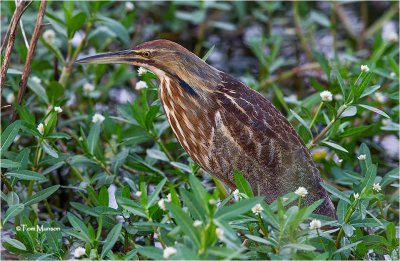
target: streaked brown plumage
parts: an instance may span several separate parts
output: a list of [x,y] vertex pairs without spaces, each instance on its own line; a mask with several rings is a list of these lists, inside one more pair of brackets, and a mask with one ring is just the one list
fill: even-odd
[[79,60],[78,63],[101,63],[105,64],[118,63],[129,64],[144,67],[154,72],[160,80],[160,99],[172,129],[183,148],[203,169],[219,178],[234,189],[233,170],[240,170],[251,185],[254,192],[264,196],[269,203],[284,194],[295,191],[299,186],[305,187],[309,192],[304,201],[309,204],[321,198],[325,199],[324,203],[317,209],[317,213],[334,217],[335,213],[334,207],[327,193],[320,184],[321,180],[319,172],[303,142],[285,117],[263,96],[229,75],[214,68],[183,47],[173,42],[165,40],[156,40],[141,44],[131,50],[101,54]]

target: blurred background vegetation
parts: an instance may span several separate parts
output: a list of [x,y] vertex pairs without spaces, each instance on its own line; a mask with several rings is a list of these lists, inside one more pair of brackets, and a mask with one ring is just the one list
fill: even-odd
[[[50,0],[47,4],[25,91],[21,91],[20,83],[29,49],[41,2],[33,1],[26,9],[19,24],[1,97],[2,118],[1,164],[2,172],[2,258],[12,258],[17,255],[30,259],[66,259],[70,258],[113,259],[175,258],[182,259],[398,259],[398,187],[399,129],[398,2],[382,1],[359,2],[215,1],[62,2]],[[289,119],[310,149],[338,209],[337,220],[310,214],[315,206],[300,208],[288,204],[298,199],[293,193],[269,206],[251,194],[238,173],[237,180],[240,194],[233,193],[194,164],[177,142],[169,127],[157,97],[157,81],[152,73],[123,65],[92,65],[83,67],[73,64],[76,59],[95,53],[128,49],[142,42],[162,38],[177,42],[201,57],[207,56],[207,62],[218,69],[231,74],[269,98]],[[2,48],[11,42],[6,33],[17,5],[12,1],[3,1],[1,5],[2,69],[6,51]],[[60,227],[62,231],[30,232],[17,230],[22,225]],[[322,228],[310,228],[311,217],[322,221]],[[323,103],[319,94],[327,89],[333,96]],[[264,211],[250,211],[259,202]]]

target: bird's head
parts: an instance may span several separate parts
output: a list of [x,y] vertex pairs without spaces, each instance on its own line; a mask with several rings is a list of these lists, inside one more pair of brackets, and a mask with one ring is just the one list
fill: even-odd
[[193,82],[207,79],[216,81],[219,74],[217,70],[206,63],[190,51],[178,44],[168,40],[154,40],[139,45],[130,50],[103,53],[80,59],[75,62],[82,64],[126,64],[144,67],[152,71],[160,78],[166,73],[169,77],[178,77],[188,82]]

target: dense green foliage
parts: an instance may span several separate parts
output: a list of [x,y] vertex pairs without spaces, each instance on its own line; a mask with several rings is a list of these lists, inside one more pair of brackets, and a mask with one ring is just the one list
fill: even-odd
[[[338,4],[327,2],[321,7],[315,3],[265,2],[135,2],[134,7],[124,2],[71,2],[48,2],[42,37],[38,43],[26,92],[20,105],[15,99],[27,51],[22,35],[18,34],[2,97],[3,104],[10,104],[17,110],[18,120],[12,121],[12,110],[2,109],[1,159],[2,201],[2,245],[9,253],[1,252],[4,258],[12,253],[28,259],[70,259],[83,247],[81,258],[101,259],[340,259],[399,258],[398,210],[399,198],[398,182],[399,52],[397,40],[382,36],[382,25],[397,17],[398,3],[387,3],[382,16],[370,18],[360,38],[348,36],[334,14]],[[150,72],[137,73],[133,67],[122,65],[101,65],[79,66],[73,63],[78,57],[104,51],[128,49],[130,45],[157,38],[168,38],[184,45],[222,70],[236,75],[251,86],[266,95],[288,118],[310,149],[337,210],[337,220],[312,214],[321,201],[305,207],[300,196],[292,192],[269,205],[254,194],[240,173],[234,173],[238,191],[231,191],[197,166],[184,151],[174,137],[159,102],[156,77]],[[23,16],[24,27],[29,39],[40,3],[34,1]],[[223,52],[235,54],[236,45],[244,63],[249,58],[251,67],[229,60],[219,64],[215,55]],[[246,41],[232,40],[253,24],[267,28]],[[317,48],[317,34],[332,35],[331,50],[327,53]],[[4,2],[1,7],[3,25],[9,23],[15,7],[15,2]],[[353,8],[372,8],[373,4],[357,3]],[[294,52],[287,44],[296,45]]]

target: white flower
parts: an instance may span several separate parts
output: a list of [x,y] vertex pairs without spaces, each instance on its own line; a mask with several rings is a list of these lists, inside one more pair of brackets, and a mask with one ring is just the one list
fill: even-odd
[[355,200],[357,200],[359,197],[359,193],[354,193],[353,195]]
[[76,31],[72,39],[71,38],[71,42],[72,46],[76,47],[81,44],[82,40],[83,40],[85,35],[83,31]]
[[307,189],[303,187],[299,187],[295,192],[295,194],[299,195],[301,197],[305,197],[308,193]]
[[141,76],[147,73],[149,71],[145,68],[141,67],[139,67],[137,71],[139,77],[140,76]]
[[54,106],[54,110],[58,113],[61,113],[63,111],[61,107],[57,106],[55,108]]
[[329,91],[324,91],[320,93],[320,96],[323,102],[324,101],[328,102],[332,101],[332,93]]
[[343,99],[343,95],[341,94],[335,94],[334,97],[335,100],[339,100],[338,101]]
[[366,159],[366,155],[364,154],[362,154],[357,157],[359,161],[360,160],[362,161]]
[[322,225],[320,220],[316,219],[313,219],[310,223],[310,229],[317,229],[321,228]]
[[391,72],[389,76],[392,78],[395,78],[396,77],[396,73],[395,72]]
[[90,83],[85,83],[83,87],[83,90],[85,94],[89,94],[90,92],[94,91],[94,85]]
[[125,9],[126,11],[130,11],[134,10],[135,7],[133,3],[131,2],[125,2]]
[[383,25],[382,32],[382,39],[389,42],[397,42],[399,37],[396,28],[395,23],[391,21],[392,22],[387,22]]
[[382,104],[386,102],[387,101],[387,97],[383,94],[380,92],[376,92],[374,95],[375,99],[380,103]]
[[79,247],[75,249],[74,252],[74,256],[75,258],[79,258],[84,255],[86,254],[86,252],[85,248],[81,247]]
[[31,79],[32,81],[38,84],[40,84],[41,83],[41,79],[36,76],[33,76]]
[[362,72],[368,72],[369,70],[369,69],[368,65],[361,65],[361,67],[360,67]]
[[166,260],[167,259],[171,257],[177,253],[177,250],[175,248],[171,247],[166,247],[163,252],[163,256]]
[[373,190],[377,191],[375,192],[380,192],[382,189],[380,184],[378,183],[374,183],[373,186]]
[[287,197],[283,197],[282,199],[284,203],[285,202],[289,200]]
[[251,209],[253,213],[257,215],[262,214],[260,213],[264,210],[263,208],[260,204],[257,204]]
[[47,30],[42,34],[44,35],[42,35],[45,42],[50,45],[54,43],[55,38],[55,34],[54,30],[50,29],[48,30]]
[[298,98],[296,94],[292,94],[286,97],[284,97],[284,100],[288,103],[296,103],[298,102]]
[[37,129],[41,135],[43,135],[45,130],[44,128],[44,124],[42,123],[40,123],[37,127]]
[[95,123],[102,123],[105,119],[105,118],[102,114],[98,113],[95,113],[93,117],[92,118],[92,122]]
[[167,195],[167,199],[164,201],[171,202],[172,200],[172,198],[171,193],[168,193]]
[[216,235],[218,239],[222,240],[222,239],[224,236],[224,231],[220,228],[216,228]]
[[202,221],[198,220],[196,220],[193,222],[193,226],[195,227],[199,227],[203,224]]
[[15,97],[14,92],[13,94],[12,92],[8,94],[6,98],[6,102],[9,104],[11,104],[15,101]]
[[167,210],[164,199],[160,199],[158,202],[158,206],[164,211],[166,211]]
[[216,205],[217,201],[213,199],[210,199],[209,202],[210,205]]
[[141,90],[147,88],[148,88],[148,86],[146,82],[144,81],[138,81],[135,86],[136,91],[137,90]]
[[233,191],[233,195],[237,197],[240,197],[240,193],[238,189],[236,189]]
[[134,194],[138,197],[141,197],[142,193],[141,191],[138,191]]

